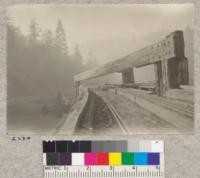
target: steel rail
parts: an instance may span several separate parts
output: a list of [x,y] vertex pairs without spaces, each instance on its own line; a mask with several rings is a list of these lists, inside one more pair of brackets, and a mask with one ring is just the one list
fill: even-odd
[[127,134],[132,134],[132,133],[129,129],[125,122],[123,120],[119,115],[116,110],[110,103],[106,102],[105,103],[106,105],[112,114],[114,118],[123,132],[123,133],[129,135]]

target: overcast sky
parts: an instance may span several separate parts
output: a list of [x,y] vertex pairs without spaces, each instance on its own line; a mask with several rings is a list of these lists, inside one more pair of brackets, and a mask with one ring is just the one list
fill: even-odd
[[35,18],[43,30],[49,28],[55,31],[55,27],[58,19],[62,20],[66,32],[68,43],[73,45],[79,43],[100,40],[104,40],[110,38],[114,38],[127,37],[133,35],[142,35],[150,32],[154,32],[162,30],[168,30],[172,31],[178,29],[184,29],[186,25],[192,26],[193,12],[193,5],[189,4],[177,4],[169,5],[164,4],[160,5],[16,5],[8,7],[8,14],[12,20],[16,25],[21,27],[22,31],[27,34],[29,29],[30,19]]
[[[87,61],[91,52],[96,56],[96,60],[99,64],[107,62],[109,58],[113,60],[122,55],[123,50],[127,50],[132,49],[132,46],[137,47],[138,43],[137,39],[141,42],[142,37],[153,32],[160,32],[167,31],[171,32],[175,30],[184,30],[186,26],[193,27],[193,16],[194,10],[192,4],[180,4],[140,5],[132,5],[127,5],[20,5],[10,6],[7,11],[10,18],[16,26],[20,27],[24,34],[28,34],[31,19],[35,18],[43,30],[50,29],[54,32],[57,24],[58,19],[61,19],[66,32],[67,43],[69,48],[69,52],[71,53],[74,45],[79,44],[81,48],[80,48],[84,61]],[[143,76],[144,79],[151,81],[154,77],[153,72],[150,73],[153,75]],[[141,71],[135,72],[141,79],[143,73],[142,68]],[[153,66],[149,66],[145,71],[153,71]],[[127,39],[124,41],[129,41],[129,39],[133,39],[131,43],[123,43],[123,39]],[[101,43],[95,47],[96,42],[100,42],[102,41],[106,41],[106,43]],[[141,43],[145,45],[145,41]],[[114,41],[114,44],[109,42]]]

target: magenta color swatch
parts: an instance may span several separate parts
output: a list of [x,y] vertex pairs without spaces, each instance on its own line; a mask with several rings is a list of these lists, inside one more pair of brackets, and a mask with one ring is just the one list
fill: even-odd
[[86,156],[84,156],[85,160],[85,165],[97,165],[97,154],[95,153],[87,153],[83,154]]

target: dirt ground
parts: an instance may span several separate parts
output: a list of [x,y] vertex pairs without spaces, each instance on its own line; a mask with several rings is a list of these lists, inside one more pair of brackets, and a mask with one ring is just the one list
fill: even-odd
[[95,92],[100,96],[107,102],[108,102],[114,106],[120,116],[133,134],[136,133],[140,134],[147,133],[178,133],[178,131],[174,126],[158,117],[154,114],[137,105],[137,104],[130,100],[120,95],[113,92],[108,91],[96,90]]

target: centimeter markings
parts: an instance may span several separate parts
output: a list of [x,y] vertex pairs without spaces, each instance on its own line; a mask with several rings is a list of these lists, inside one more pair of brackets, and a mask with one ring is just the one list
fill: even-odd
[[107,167],[101,166],[44,166],[44,178],[164,178],[164,165],[160,165],[162,166],[105,166]]

